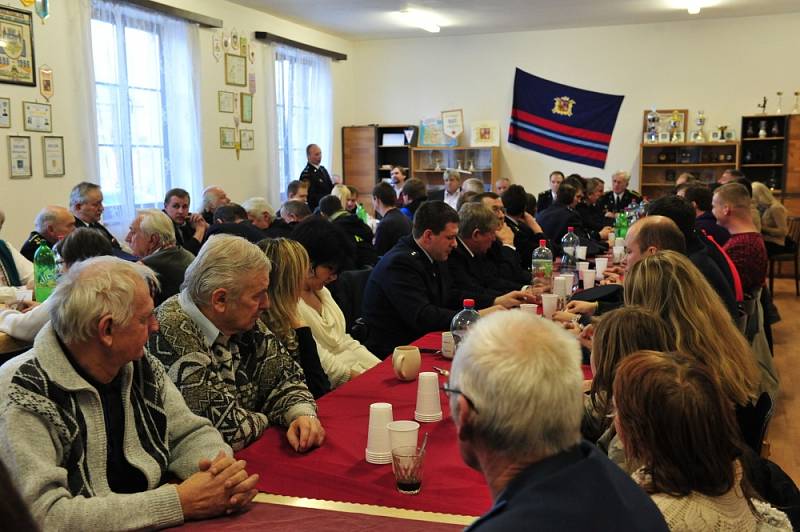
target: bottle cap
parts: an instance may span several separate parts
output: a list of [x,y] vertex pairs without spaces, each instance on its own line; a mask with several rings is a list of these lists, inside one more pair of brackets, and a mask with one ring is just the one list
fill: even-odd
[[546,239],[540,239],[539,242],[540,247],[546,247],[547,241]]
[[474,299],[464,299],[463,302],[463,306],[466,308],[474,308],[475,304],[475,303]]
[[568,232],[572,232],[574,231],[574,227],[572,226],[568,226]]

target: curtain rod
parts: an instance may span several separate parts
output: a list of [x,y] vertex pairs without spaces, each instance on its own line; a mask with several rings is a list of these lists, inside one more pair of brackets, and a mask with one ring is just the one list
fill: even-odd
[[335,61],[342,61],[347,60],[347,55],[337,52],[317,47],[272,34],[267,32],[259,31],[255,31],[255,39],[261,41],[269,43],[273,42],[287,45],[306,51],[331,58]]
[[222,28],[224,24],[222,20],[164,4],[151,0],[127,0],[127,3],[155,11],[191,22],[207,28]]

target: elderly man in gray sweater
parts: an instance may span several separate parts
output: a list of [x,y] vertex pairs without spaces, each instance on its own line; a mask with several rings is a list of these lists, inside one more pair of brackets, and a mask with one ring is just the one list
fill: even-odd
[[[174,526],[186,521],[238,511],[255,497],[256,475],[248,476],[243,463],[232,460],[230,448],[207,420],[191,413],[159,361],[146,353],[143,347],[149,333],[157,329],[150,290],[156,279],[151,269],[110,257],[98,257],[73,266],[52,295],[51,322],[37,335],[33,349],[0,367],[0,454],[31,513],[43,530],[125,530]],[[177,477],[179,484],[164,483],[170,476]]]

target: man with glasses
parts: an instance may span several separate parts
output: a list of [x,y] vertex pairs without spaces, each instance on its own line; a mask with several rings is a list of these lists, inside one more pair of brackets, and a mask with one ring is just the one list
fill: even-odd
[[460,345],[452,366],[449,381],[443,388],[448,396],[463,461],[484,476],[494,501],[493,507],[466,530],[473,532],[539,529],[567,531],[590,530],[665,531],[667,527],[660,512],[647,494],[623,471],[591,444],[581,440],[580,426],[583,414],[581,356],[577,341],[556,324],[519,311],[491,315],[478,321]]

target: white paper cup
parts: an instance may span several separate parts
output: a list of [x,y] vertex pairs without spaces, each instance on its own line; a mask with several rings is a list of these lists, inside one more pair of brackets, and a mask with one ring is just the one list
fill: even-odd
[[597,274],[597,278],[602,278],[604,272],[607,267],[608,263],[608,258],[604,257],[596,257],[595,260],[595,267]]
[[586,259],[588,247],[586,246],[577,246],[576,251],[576,259],[582,259],[580,260]]
[[571,296],[574,288],[575,278],[574,274],[568,274],[560,276],[565,279],[565,285],[566,287],[564,296]]
[[419,425],[416,421],[404,420],[389,422],[386,427],[389,433],[390,444],[392,450],[398,447],[411,446],[416,446],[418,437]]
[[367,462],[375,464],[384,464],[391,463],[391,448],[389,435],[387,424],[393,421],[392,405],[388,403],[372,403],[370,407],[369,426],[367,444],[365,453]]
[[454,358],[455,350],[455,343],[454,338],[452,332],[446,331],[442,333],[441,353],[443,357],[450,359]]
[[555,294],[542,294],[542,300],[543,316],[548,319],[551,319],[557,308],[557,306],[559,295]]
[[596,270],[587,270],[583,272],[583,288],[586,289],[593,288],[595,283],[596,275]]
[[579,281],[583,279],[583,272],[589,269],[590,263],[587,261],[580,261],[576,264],[579,277]]
[[614,263],[619,263],[621,262],[623,257],[624,257],[624,250],[625,250],[624,246],[614,246],[613,249],[613,259]]
[[563,277],[559,276],[553,278],[553,294],[555,294],[562,297],[566,296],[567,290],[567,280]]
[[538,316],[538,305],[536,304],[520,304],[520,309],[525,312],[533,314]]
[[616,236],[613,232],[609,234],[608,239],[608,243],[609,249],[613,248],[615,244]]
[[421,372],[418,377],[418,382],[417,399],[415,411],[415,420],[422,422],[440,421],[443,417],[441,405],[438,374],[434,372]]

